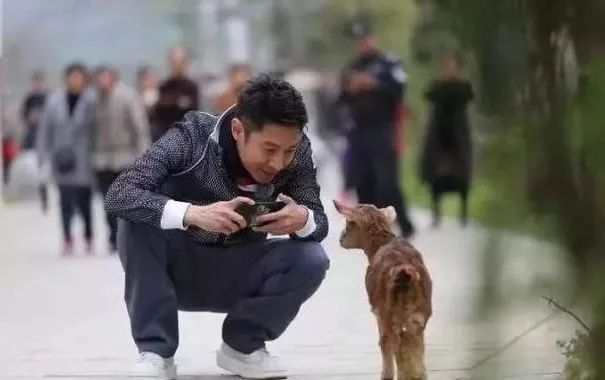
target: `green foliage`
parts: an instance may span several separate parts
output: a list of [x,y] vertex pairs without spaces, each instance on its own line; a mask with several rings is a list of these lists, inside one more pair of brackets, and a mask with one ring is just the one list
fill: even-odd
[[[587,340],[580,335],[561,346],[569,358],[565,371],[570,379],[605,378],[605,313],[605,295],[601,279],[605,264],[602,259],[605,243],[601,229],[605,221],[605,129],[603,123],[605,112],[602,102],[605,92],[605,41],[602,21],[605,17],[605,4],[599,0],[524,0],[502,1],[468,0],[421,0],[422,17],[418,31],[433,30],[433,36],[442,37],[449,31],[471,65],[471,75],[479,96],[478,108],[490,125],[479,125],[485,141],[481,149],[479,175],[480,181],[488,190],[484,202],[484,219],[503,225],[530,225],[547,234],[565,249],[577,279],[576,290],[588,299],[594,313],[592,345],[583,344]],[[429,57],[437,55],[430,49],[441,46],[435,42],[414,49]],[[584,358],[594,359],[595,373],[583,371],[588,367]]]
[[575,336],[567,340],[560,340],[556,342],[566,360],[563,372],[564,378],[566,380],[596,380],[595,372],[591,361],[590,352],[590,336],[585,332],[577,330]]

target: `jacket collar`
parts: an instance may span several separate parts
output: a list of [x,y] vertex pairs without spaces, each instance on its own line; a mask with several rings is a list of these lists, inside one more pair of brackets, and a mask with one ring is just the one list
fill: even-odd
[[255,184],[256,182],[248,171],[244,167],[240,157],[234,140],[230,132],[230,123],[235,114],[235,104],[223,112],[217,120],[210,138],[219,146],[223,162],[224,162],[228,174],[236,184],[242,182],[248,184]]
[[219,143],[220,139],[222,133],[225,133],[224,128],[227,128],[223,124],[230,122],[231,118],[235,115],[235,104],[227,109],[220,115],[215,124],[214,129],[210,136],[210,137],[214,142]]

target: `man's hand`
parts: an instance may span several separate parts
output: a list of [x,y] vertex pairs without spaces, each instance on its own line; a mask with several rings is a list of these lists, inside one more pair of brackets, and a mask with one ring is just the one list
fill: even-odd
[[305,226],[309,213],[307,208],[298,204],[291,198],[282,194],[277,198],[286,203],[286,206],[277,212],[267,214],[256,217],[256,223],[260,225],[252,229],[258,232],[264,232],[276,235],[284,235],[294,233]]
[[255,203],[253,200],[245,197],[238,197],[228,201],[223,201],[204,206],[200,206],[192,205],[187,208],[184,218],[184,226],[196,226],[206,231],[227,234],[232,234],[246,227],[246,222],[243,216],[233,210],[240,204],[245,203],[252,205]]
[[360,72],[352,74],[349,79],[348,84],[348,91],[352,93],[356,93],[362,91],[370,89],[374,86],[374,78],[371,72],[367,71],[363,71],[365,72]]

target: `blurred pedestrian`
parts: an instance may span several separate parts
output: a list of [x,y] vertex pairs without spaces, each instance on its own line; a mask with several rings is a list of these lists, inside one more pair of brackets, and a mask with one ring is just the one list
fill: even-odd
[[25,129],[24,136],[22,142],[22,149],[27,150],[35,148],[36,135],[39,126],[40,118],[45,102],[47,93],[46,80],[44,75],[41,71],[36,71],[31,75],[30,89],[25,98],[21,110],[21,114]]
[[199,92],[197,84],[188,78],[189,60],[189,53],[183,46],[178,46],[171,49],[169,53],[169,62],[171,69],[171,77],[162,83],[159,88],[159,98],[155,108],[152,132],[152,139],[155,141],[160,138],[173,123],[181,120],[188,111],[195,110],[199,107]]
[[19,151],[18,141],[13,134],[6,134],[2,136],[1,146],[0,144],[1,152],[1,156],[3,168],[3,184],[6,185],[8,184],[10,177],[11,166],[14,160],[17,156]]
[[[40,121],[41,115],[43,111],[47,95],[47,90],[46,79],[44,73],[40,71],[35,71],[31,76],[30,89],[23,102],[21,109],[21,116],[25,130],[21,145],[22,151],[34,151],[36,147],[36,142]],[[48,197],[47,184],[42,181],[39,185],[39,191],[42,209],[45,213],[48,209]]]
[[221,114],[230,107],[236,103],[237,97],[253,74],[251,68],[248,64],[242,63],[231,64],[228,70],[228,77],[229,83],[228,88],[216,97],[213,103],[213,111],[217,114]]
[[356,56],[344,69],[342,74],[341,99],[348,107],[353,125],[348,137],[349,149],[345,158],[345,183],[351,187],[355,188],[359,202],[373,204],[379,207],[394,206],[397,212],[398,223],[403,236],[409,237],[413,234],[414,228],[409,218],[404,197],[399,185],[399,159],[395,142],[397,110],[403,99],[406,75],[398,58],[393,55],[381,51],[367,23],[355,22],[352,26],[351,32],[355,40]]
[[65,69],[64,80],[64,87],[50,94],[43,112],[39,127],[37,147],[39,152],[39,158],[42,165],[50,164],[53,180],[58,185],[64,241],[64,248],[63,253],[67,255],[73,253],[73,243],[71,229],[73,216],[77,209],[83,219],[85,230],[84,236],[87,251],[92,254],[92,240],[93,236],[91,212],[91,189],[93,182],[93,173],[91,161],[91,125],[93,117],[94,95],[88,88],[88,70],[82,63],[72,63]]
[[[116,69],[108,66],[101,66],[96,70],[95,77],[97,92],[93,124],[93,163],[96,173],[97,184],[104,198],[109,187],[120,173],[124,169],[132,163],[136,157],[143,153],[149,147],[149,129],[143,105],[137,95],[135,90],[120,81]],[[106,218],[109,229],[109,241],[111,252],[116,253],[117,219],[114,215],[107,214]]]
[[421,171],[423,181],[430,186],[432,197],[433,225],[438,226],[441,220],[440,200],[443,194],[450,192],[456,193],[461,197],[460,218],[461,224],[466,224],[468,211],[468,197],[472,168],[472,144],[469,124],[467,114],[467,106],[473,98],[473,91],[470,82],[460,77],[460,62],[455,54],[447,54],[441,60],[441,78],[433,82],[429,87],[426,93],[426,97],[431,106],[430,117],[425,137]]
[[159,98],[158,82],[156,70],[149,66],[141,66],[137,72],[137,89],[146,113],[149,123],[151,123],[155,107]]
[[345,137],[348,132],[351,128],[351,123],[348,108],[341,103],[340,73],[336,72],[326,72],[322,74],[321,86],[317,92],[317,103],[318,113],[317,122],[319,131],[319,135],[326,139],[330,140],[341,137]]

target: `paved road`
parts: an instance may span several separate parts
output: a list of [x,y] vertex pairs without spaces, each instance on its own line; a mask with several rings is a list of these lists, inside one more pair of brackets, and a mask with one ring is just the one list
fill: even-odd
[[[0,379],[123,379],[135,356],[122,299],[122,271],[116,258],[108,256],[100,238],[93,257],[60,258],[57,253],[59,245],[56,207],[48,216],[42,216],[34,203],[24,203],[0,208],[0,249],[2,260],[0,280]],[[481,318],[474,305],[481,292],[481,264],[488,231],[474,225],[464,229],[449,221],[438,231],[428,229],[428,216],[417,210],[413,215],[421,230],[414,242],[423,253],[434,281],[434,314],[427,329],[427,363],[430,379],[464,379],[473,377],[481,379],[555,379],[562,366],[562,358],[555,344],[556,339],[567,336],[573,327],[564,316],[557,316],[521,340],[509,350],[474,371],[463,370],[496,350],[501,342],[520,333],[552,311],[538,299],[536,286],[564,272],[548,246],[521,237],[508,237],[502,254],[489,253],[502,260],[499,281],[507,286],[495,295],[503,300],[506,306]],[[332,266],[324,284],[316,296],[305,305],[300,316],[281,339],[269,347],[291,365],[294,380],[329,379],[355,380],[378,379],[379,359],[375,325],[367,304],[363,287],[365,257],[359,252],[343,253],[336,243],[342,223],[330,203],[326,203],[332,225],[331,234],[324,244],[332,259]],[[182,313],[181,318],[181,344],[177,357],[183,379],[196,380],[230,379],[214,366],[214,350],[219,346],[222,315]],[[327,202],[337,187],[334,168],[321,174]],[[105,236],[100,204],[97,199],[95,219],[98,236]]]

